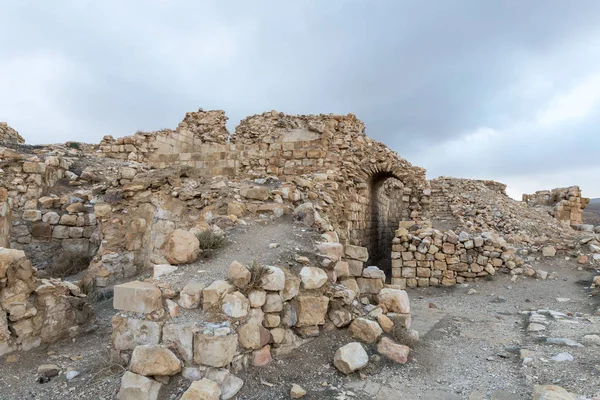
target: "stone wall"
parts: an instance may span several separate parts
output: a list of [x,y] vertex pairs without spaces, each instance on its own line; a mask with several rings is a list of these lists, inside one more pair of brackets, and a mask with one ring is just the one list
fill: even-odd
[[[188,112],[185,117],[175,130],[165,129],[154,132],[138,132],[132,136],[115,139],[111,136],[105,136],[101,142],[99,148],[102,155],[106,157],[140,162],[151,161],[157,163],[161,160],[168,161],[167,155],[190,154],[202,152],[202,145],[206,143],[225,144],[229,136],[226,126],[227,117],[224,112],[219,110],[207,111],[201,109],[197,112]],[[159,155],[163,155],[162,159],[155,157],[151,159],[150,155]],[[188,157],[183,155],[181,161]],[[179,164],[179,158],[175,164]],[[155,166],[161,167],[160,163]]]
[[57,279],[37,279],[35,270],[23,251],[4,248],[0,248],[0,356],[9,352],[19,350],[27,350],[43,344],[51,343],[66,337],[74,337],[79,333],[83,324],[89,321],[93,314],[91,307],[78,286],[68,282],[63,282]]
[[[48,194],[59,181],[68,175],[69,164],[60,156],[41,157],[21,154],[5,148],[0,148],[1,156],[0,167],[4,172],[2,183],[6,192],[5,201],[1,203],[4,210],[0,220],[0,241],[7,247],[24,250],[37,267],[54,266],[55,261],[62,263],[71,263],[70,255],[74,255],[83,259],[91,257],[95,250],[92,237],[96,227],[95,217],[91,203],[93,196],[90,190],[76,190],[70,195],[60,195]],[[9,228],[1,222],[11,221]],[[80,269],[86,268],[83,264]]]
[[[339,243],[322,243],[317,245],[317,253],[324,267],[302,266],[298,273],[287,267],[271,266],[256,266],[249,268],[237,262],[232,263],[227,273],[227,280],[219,280],[207,285],[192,281],[179,291],[158,279],[131,282],[115,286],[113,303],[118,312],[113,318],[112,348],[114,361],[127,365],[120,392],[123,399],[141,380],[158,392],[163,377],[181,374],[189,380],[209,379],[215,382],[223,398],[233,398],[243,385],[243,381],[233,375],[249,367],[265,367],[274,359],[284,357],[306,342],[307,338],[318,336],[327,324],[329,329],[347,327],[355,340],[369,346],[379,342],[378,353],[398,363],[406,363],[411,348],[389,338],[394,329],[406,329],[411,335],[410,303],[406,292],[396,287],[384,285],[385,275],[375,267],[357,270],[359,278],[350,277],[348,265],[342,258],[367,260],[367,249],[354,246],[343,246]],[[349,367],[337,354],[333,364],[344,373],[349,374],[365,366],[368,359],[365,352],[364,364]],[[355,343],[356,350],[364,352],[363,345]]]
[[432,228],[430,222],[423,221],[419,223],[401,222],[394,238],[391,255],[392,261],[392,284],[402,287],[450,286],[495,274],[497,270],[502,269],[512,274],[536,274],[533,270],[525,264],[523,260],[516,256],[516,249],[510,246],[501,238],[497,235],[489,232],[475,235],[462,231],[458,234],[452,231],[444,232]]
[[559,220],[568,222],[572,225],[583,224],[583,211],[591,199],[582,197],[580,188],[577,186],[572,186],[567,188],[557,188],[550,190],[546,190],[538,191],[533,194],[523,194],[523,201],[531,206],[537,206],[548,207],[550,214]]
[[8,126],[6,122],[0,122],[0,143],[21,144],[25,142],[18,132],[9,126]]
[[[201,112],[189,114],[175,131],[165,130],[154,133],[120,139],[115,142],[112,138],[106,139],[100,147],[105,156],[145,161],[153,168],[161,169],[174,166],[197,168],[195,174],[203,176],[227,176],[233,179],[250,179],[274,177],[282,181],[293,182],[308,196],[319,196],[314,190],[314,182],[324,182],[327,186],[320,189],[327,200],[323,212],[328,218],[341,242],[368,247],[373,255],[378,254],[380,245],[384,254],[388,254],[391,233],[399,221],[428,217],[430,192],[424,169],[413,166],[384,145],[366,136],[364,124],[353,115],[341,116],[328,114],[312,115],[287,115],[274,111],[248,117],[239,124],[229,142],[225,141],[224,114],[220,111]],[[392,195],[387,185],[383,192],[380,185],[392,177],[403,190]],[[198,118],[206,122],[201,129],[189,128]]]

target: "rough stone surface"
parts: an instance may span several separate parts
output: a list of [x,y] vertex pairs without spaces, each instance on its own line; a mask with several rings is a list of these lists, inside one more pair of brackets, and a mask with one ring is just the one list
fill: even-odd
[[385,306],[388,311],[391,312],[405,314],[410,314],[410,303],[408,295],[406,291],[394,289],[384,288],[379,292],[378,296],[378,300],[379,304]]
[[317,296],[301,295],[296,298],[297,302],[297,321],[296,326],[300,327],[322,325],[325,323],[325,317],[327,313],[329,302],[329,298],[322,296]]
[[368,364],[369,359],[367,354],[362,345],[357,342],[352,342],[338,349],[334,356],[334,366],[343,373],[347,375],[363,368]]
[[145,313],[150,313],[157,310],[162,307],[162,295],[160,289],[153,284],[146,282],[133,281],[127,283],[115,286],[114,290],[113,307],[118,310]]
[[171,376],[180,372],[182,368],[182,364],[175,354],[167,348],[163,346],[151,345],[139,345],[134,350],[131,359],[130,367],[131,371],[137,374],[147,376],[153,376],[157,375],[164,376]]
[[383,337],[379,342],[377,348],[378,352],[387,358],[397,363],[403,364],[407,362],[410,351],[409,347],[405,345],[398,344],[386,337]]
[[303,267],[300,272],[300,276],[302,280],[303,285],[305,289],[316,289],[321,287],[328,281],[327,275],[322,269],[313,267]]
[[200,252],[200,245],[196,236],[191,232],[177,229],[172,233],[166,242],[163,248],[163,253],[168,262],[175,265],[182,264],[189,264],[196,260]]
[[198,364],[219,368],[225,367],[231,363],[236,352],[238,341],[238,334],[231,334],[223,336],[215,336],[205,335],[201,333],[195,333],[194,338],[194,362]]
[[126,371],[122,378],[119,392],[118,399],[123,400],[157,400],[161,386],[160,383],[152,379],[127,371]]
[[365,343],[372,343],[376,342],[379,337],[382,333],[382,329],[378,323],[364,318],[357,318],[350,324],[349,331],[353,338],[357,339]]
[[221,395],[221,391],[217,383],[208,379],[204,378],[200,380],[192,382],[192,383],[183,395],[182,394],[181,400],[219,400]]

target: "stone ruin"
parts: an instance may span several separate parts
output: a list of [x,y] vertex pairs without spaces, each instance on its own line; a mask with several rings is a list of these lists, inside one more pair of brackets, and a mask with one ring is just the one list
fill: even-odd
[[[422,168],[416,167],[365,134],[365,125],[353,115],[341,116],[328,114],[291,116],[274,111],[248,117],[229,134],[224,111],[189,112],[176,129],[142,132],[123,138],[104,137],[99,145],[73,144],[11,149],[23,139],[5,125],[0,125],[0,137],[7,145],[0,148],[1,187],[0,194],[0,334],[0,355],[76,335],[92,317],[87,295],[115,291],[111,346],[113,360],[128,367],[121,385],[121,398],[155,399],[163,381],[180,372],[193,383],[184,398],[202,393],[209,398],[232,398],[243,384],[233,373],[250,366],[260,367],[320,334],[325,323],[348,329],[356,342],[339,349],[333,364],[346,375],[364,367],[369,360],[361,343],[376,344],[379,353],[400,364],[407,361],[411,348],[390,338],[393,328],[405,329],[413,337],[407,288],[430,286],[451,286],[503,272],[514,275],[541,276],[525,260],[532,251],[549,257],[570,248],[589,249],[591,262],[600,262],[600,244],[597,238],[585,238],[543,211],[508,198],[503,183],[445,178],[428,181]],[[275,219],[287,215],[321,235],[311,258],[297,257],[295,270],[284,266],[230,264],[225,280],[174,287],[161,277],[195,260],[200,252],[197,234],[208,231],[217,234],[247,218]],[[556,218],[577,222],[586,203],[578,188],[550,196]],[[524,196],[524,203],[542,202],[543,194]],[[78,280],[64,281],[57,278],[75,274]],[[151,270],[153,278],[138,278]]]
[[532,194],[523,194],[522,201],[531,206],[540,207],[548,210],[551,215],[561,221],[565,221],[573,225],[579,225],[583,224],[583,211],[590,201],[590,198],[583,198],[579,186],[572,186],[567,188],[557,188],[550,190],[546,190],[538,191]]
[[0,143],[9,144],[21,144],[25,143],[25,141],[16,130],[8,126],[6,122],[0,122]]

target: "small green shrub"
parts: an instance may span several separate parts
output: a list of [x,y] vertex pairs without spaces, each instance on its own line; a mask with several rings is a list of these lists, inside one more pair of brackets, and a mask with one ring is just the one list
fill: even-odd
[[76,142],[67,142],[67,147],[78,150],[82,149],[80,143]]
[[210,230],[206,230],[201,232],[196,235],[199,241],[200,247],[202,251],[201,256],[205,258],[209,258],[213,256],[220,249],[225,247],[227,243],[227,239],[223,236],[215,233]]

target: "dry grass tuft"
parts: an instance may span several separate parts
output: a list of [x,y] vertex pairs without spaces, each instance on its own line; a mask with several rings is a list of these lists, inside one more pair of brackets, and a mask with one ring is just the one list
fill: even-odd
[[226,237],[215,233],[210,230],[206,230],[199,233],[195,236],[199,239],[200,248],[202,251],[201,256],[205,258],[209,258],[213,256],[219,249],[223,248],[227,245],[227,241]]

